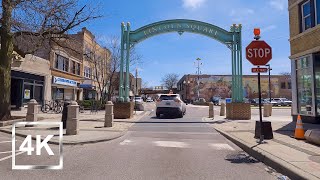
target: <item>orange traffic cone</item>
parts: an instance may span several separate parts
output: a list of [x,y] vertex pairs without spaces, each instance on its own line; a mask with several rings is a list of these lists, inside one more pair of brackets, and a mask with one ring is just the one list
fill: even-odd
[[302,116],[298,115],[296,125],[294,137],[297,139],[305,139],[304,134],[303,124],[302,122],[301,117]]

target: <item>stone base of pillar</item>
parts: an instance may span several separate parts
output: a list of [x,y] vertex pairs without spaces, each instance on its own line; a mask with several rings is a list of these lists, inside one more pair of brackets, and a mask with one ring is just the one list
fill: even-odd
[[67,120],[66,135],[75,135],[79,134],[79,128],[78,130],[79,124],[80,123],[76,120],[69,120],[68,122]]
[[117,119],[129,119],[133,117],[134,103],[135,102],[118,102],[114,103],[114,118]]
[[250,120],[251,118],[251,104],[249,103],[238,103],[235,102],[231,103],[227,103],[226,106],[226,119],[237,120]]

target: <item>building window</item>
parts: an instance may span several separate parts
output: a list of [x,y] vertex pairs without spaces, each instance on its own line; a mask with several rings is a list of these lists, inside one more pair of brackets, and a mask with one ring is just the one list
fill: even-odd
[[291,82],[288,82],[288,89],[292,89]]
[[64,57],[60,55],[56,54],[56,59],[55,68],[60,70],[68,72],[69,68],[69,62],[68,58]]
[[311,5],[310,0],[307,1],[301,5],[301,10],[302,26],[302,30],[304,31],[310,28],[311,28],[312,24],[311,9]]
[[285,82],[281,82],[281,89],[286,89],[286,83]]
[[316,24],[320,24],[320,0],[315,0],[315,7],[316,17],[315,15],[316,19]]
[[297,85],[298,105],[298,113],[305,115],[313,115],[312,96],[312,73],[311,56],[307,56],[299,59],[296,62]]
[[70,61],[70,72],[77,75],[80,75],[80,63],[74,62],[76,61]]
[[92,79],[91,78],[91,68],[89,67],[84,67],[84,77]]

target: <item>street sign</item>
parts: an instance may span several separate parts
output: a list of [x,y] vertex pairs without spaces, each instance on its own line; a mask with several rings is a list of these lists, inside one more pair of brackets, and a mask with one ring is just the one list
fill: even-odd
[[254,65],[258,66],[262,65],[266,65],[272,58],[272,49],[265,41],[255,40],[256,41],[252,41],[246,48],[246,58]]
[[268,72],[268,68],[252,68],[252,73],[263,73]]

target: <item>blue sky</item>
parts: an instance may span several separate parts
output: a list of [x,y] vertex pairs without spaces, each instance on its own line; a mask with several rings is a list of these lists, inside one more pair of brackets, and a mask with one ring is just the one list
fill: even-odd
[[[216,25],[224,29],[229,30],[232,24],[242,24],[243,28],[243,47],[246,47],[253,39],[253,28],[260,27],[262,39],[266,41],[273,49],[273,58],[270,62],[273,69],[272,74],[278,74],[282,72],[290,72],[290,61],[287,57],[290,55],[289,36],[289,28],[287,4],[287,0],[258,0],[256,1],[240,0],[143,0],[105,0],[97,3],[101,13],[104,17],[84,25],[99,38],[105,39],[111,36],[119,36],[121,22],[130,22],[132,30],[154,22],[170,19],[190,19],[202,21]],[[143,57],[143,63],[137,67],[139,70],[139,76],[151,86],[160,85],[161,78],[168,73],[176,73],[181,76],[185,74],[193,74],[197,71],[194,63],[196,58],[201,58],[203,65],[201,68],[202,74],[231,74],[231,61],[230,50],[224,45],[214,40],[204,36],[189,33],[185,33],[181,36],[176,33],[169,33],[150,38],[136,45],[137,50]],[[245,55],[243,52],[243,74],[251,74],[252,65],[245,59]]]

